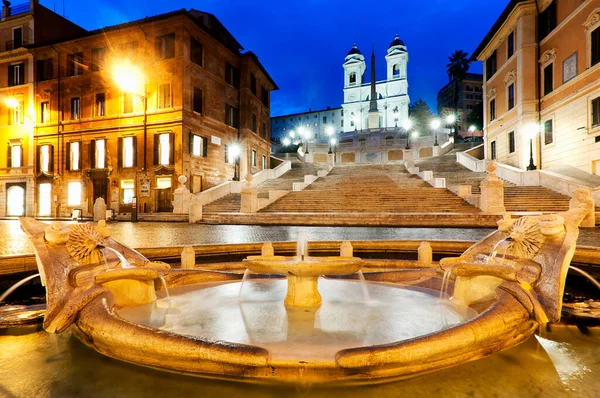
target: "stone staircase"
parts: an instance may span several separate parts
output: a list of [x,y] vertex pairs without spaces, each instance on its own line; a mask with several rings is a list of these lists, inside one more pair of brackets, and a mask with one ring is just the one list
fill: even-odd
[[478,209],[464,201],[446,189],[433,188],[417,176],[413,176],[407,172],[403,165],[342,165],[334,167],[326,177],[319,178],[303,191],[292,192],[261,210],[261,212],[282,212],[321,213],[332,212],[336,213],[357,212],[400,213],[443,213],[447,212],[468,213],[479,213]]
[[[293,183],[298,182],[303,182],[305,175],[316,175],[318,170],[324,165],[314,164],[308,164],[301,162],[296,158],[290,158],[291,162],[291,169],[279,178],[266,181],[256,187],[259,197],[268,197],[268,190],[279,190],[292,191]],[[203,213],[223,213],[240,212],[241,202],[241,194],[237,193],[231,193],[204,206]]]

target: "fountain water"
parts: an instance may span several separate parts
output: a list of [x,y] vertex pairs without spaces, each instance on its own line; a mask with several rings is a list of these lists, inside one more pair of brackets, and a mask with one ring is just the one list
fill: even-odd
[[[600,283],[592,276],[588,273],[584,271],[579,268],[574,266],[570,266],[570,268],[579,273],[585,277],[593,284],[598,288],[600,289]],[[1,299],[0,301],[1,303]]]
[[0,296],[0,304],[11,294],[17,289],[29,281],[35,278],[40,277],[40,273],[38,273],[24,278],[13,285],[8,289],[1,295]]

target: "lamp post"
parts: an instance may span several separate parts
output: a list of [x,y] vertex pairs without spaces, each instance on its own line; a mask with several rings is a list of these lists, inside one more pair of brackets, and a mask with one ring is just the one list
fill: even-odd
[[229,146],[230,156],[233,158],[234,162],[234,175],[233,179],[234,181],[238,181],[240,180],[239,171],[239,161],[240,155],[241,149],[240,151],[240,146],[237,142]]
[[335,139],[334,137],[333,139],[334,131],[334,130],[332,126],[328,126],[326,130],[326,133],[329,139],[329,150],[328,154],[332,154],[332,142],[334,145]]
[[529,164],[527,167],[528,171],[537,169],[536,165],[534,164],[533,155],[533,141],[536,137],[539,129],[537,124],[533,123],[532,123],[525,127],[526,128],[525,132],[530,141],[530,155]]
[[471,125],[468,130],[471,134],[471,146],[470,144],[471,148],[473,145],[474,135],[474,131],[475,133],[476,127],[473,125]]
[[[335,145],[337,144],[337,141],[335,137],[333,137],[329,140],[330,146],[329,154],[330,154],[334,153],[335,149]],[[333,152],[332,150],[333,148]]]
[[393,113],[395,121],[395,128],[399,127],[398,126],[397,122],[398,124],[399,111],[397,106],[396,106],[393,111]]
[[409,131],[412,127],[413,124],[411,120],[409,119],[407,119],[403,121],[403,126],[406,132],[406,148],[404,149],[410,149],[410,136]]
[[[449,127],[450,132],[455,139],[455,126],[456,118],[455,114],[450,114],[446,116],[446,121]],[[450,138],[450,133],[449,136]]]
[[438,118],[434,118],[431,122],[430,126],[434,131],[435,140],[434,142],[434,146],[438,146],[439,145],[438,142],[437,130],[438,130],[441,124],[440,119]]

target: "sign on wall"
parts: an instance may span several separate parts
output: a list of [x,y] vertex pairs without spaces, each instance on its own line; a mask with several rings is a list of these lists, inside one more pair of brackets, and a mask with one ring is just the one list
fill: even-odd
[[217,145],[221,146],[221,140],[220,138],[215,136],[211,136],[211,143]]
[[576,52],[570,56],[563,61],[563,83],[567,82],[573,78],[577,75],[577,52]]
[[148,179],[141,179],[140,182],[140,197],[150,197],[150,180]]

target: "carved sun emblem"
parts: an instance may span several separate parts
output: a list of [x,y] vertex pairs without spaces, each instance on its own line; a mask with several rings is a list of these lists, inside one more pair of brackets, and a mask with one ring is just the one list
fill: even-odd
[[515,257],[525,259],[532,259],[537,254],[544,242],[545,238],[543,234],[541,233],[538,218],[527,216],[522,217],[513,224],[509,231],[509,237],[511,240],[508,247],[507,252]]
[[103,255],[98,246],[104,246],[106,242],[102,236],[93,225],[75,225],[72,229],[67,244],[66,244],[68,253],[76,260],[83,265],[94,264],[100,263],[103,259]]

